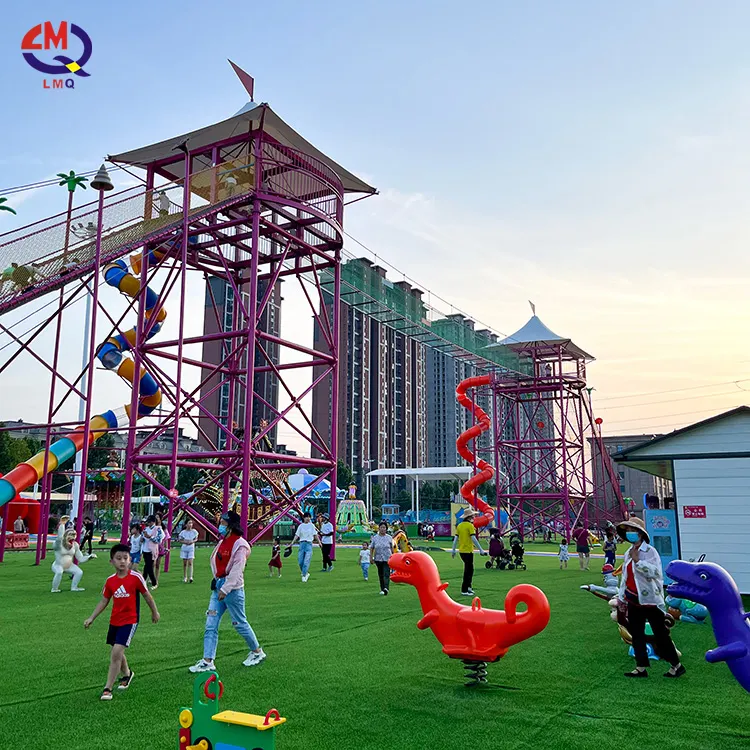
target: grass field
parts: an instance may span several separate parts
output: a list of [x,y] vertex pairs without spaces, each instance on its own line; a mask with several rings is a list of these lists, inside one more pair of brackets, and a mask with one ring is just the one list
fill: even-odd
[[[501,608],[505,592],[515,583],[530,582],[545,590],[552,608],[552,621],[542,634],[511,649],[504,659],[489,667],[489,685],[478,689],[463,688],[461,664],[444,656],[432,634],[415,629],[421,613],[414,588],[394,585],[390,597],[378,596],[375,570],[368,583],[363,582],[353,549],[340,549],[334,572],[319,574],[320,554],[316,549],[310,582],[301,584],[293,556],[285,561],[282,580],[266,578],[267,548],[256,548],[246,575],[249,617],[269,657],[263,665],[248,669],[240,664],[247,654],[226,617],[221,630],[217,667],[227,690],[221,707],[263,713],[275,706],[289,721],[277,731],[277,750],[408,748],[520,748],[598,750],[614,745],[665,750],[747,748],[750,740],[750,697],[733,681],[725,665],[708,665],[702,655],[714,644],[710,627],[678,623],[673,633],[689,673],[681,680],[664,680],[662,665],[652,664],[649,680],[627,681],[621,673],[633,666],[609,616],[606,603],[577,588],[584,582],[598,582],[598,573],[580,573],[574,559],[568,571],[558,571],[556,559],[530,556],[526,573],[478,569],[474,585],[485,607]],[[193,677],[186,668],[200,656],[209,579],[207,550],[198,550],[196,583],[184,586],[177,571],[164,575],[156,596],[163,620],[152,626],[147,610],[128,656],[136,676],[130,689],[107,704],[98,701],[108,663],[107,612],[86,633],[81,624],[93,608],[110,567],[103,556],[84,565],[83,592],[49,593],[52,575],[47,564],[35,569],[31,553],[9,553],[0,569],[0,720],[4,746],[29,750],[58,747],[92,750],[176,748],[178,708],[190,704]],[[461,567],[447,553],[434,554],[451,594],[457,596]]]

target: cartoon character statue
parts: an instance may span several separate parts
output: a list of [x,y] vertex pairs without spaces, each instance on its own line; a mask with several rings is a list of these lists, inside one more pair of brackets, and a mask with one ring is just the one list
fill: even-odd
[[76,539],[75,529],[70,528],[58,535],[54,545],[55,560],[52,564],[51,568],[54,574],[52,586],[52,593],[60,593],[60,585],[63,575],[67,573],[72,575],[71,591],[85,591],[78,586],[84,573],[76,563],[83,563],[92,558],[96,558],[96,554],[87,555],[83,554]]
[[675,560],[668,565],[666,575],[674,581],[666,590],[670,596],[679,598],[688,597],[692,601],[705,606],[709,611],[717,647],[706,653],[706,660],[710,663],[724,661],[735,679],[746,691],[750,692],[750,613],[745,612],[739,590],[733,578],[719,565],[702,561],[690,562]]
[[619,583],[613,566],[607,563],[602,568],[602,573],[604,586],[600,586],[592,584],[581,585],[580,588],[589,592],[598,597],[608,601],[617,595]]
[[707,608],[701,604],[692,601],[671,596],[667,596],[665,600],[670,614],[678,621],[698,624],[702,624],[708,616],[709,613]]

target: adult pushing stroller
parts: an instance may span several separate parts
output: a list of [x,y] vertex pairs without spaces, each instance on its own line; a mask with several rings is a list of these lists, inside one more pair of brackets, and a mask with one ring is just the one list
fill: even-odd
[[485,568],[490,569],[494,566],[500,569],[504,569],[507,565],[511,558],[510,552],[506,549],[499,529],[493,527],[490,531],[489,552],[490,559],[485,563]]
[[515,534],[511,539],[511,549],[512,561],[511,565],[516,569],[526,570],[527,567],[524,561],[524,554],[525,550],[520,537]]

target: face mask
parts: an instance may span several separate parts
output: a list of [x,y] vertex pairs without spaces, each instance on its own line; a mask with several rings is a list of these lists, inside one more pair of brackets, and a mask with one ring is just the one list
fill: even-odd
[[221,524],[218,528],[219,535],[222,536],[226,536],[226,535],[228,531],[228,526],[225,524]]
[[639,541],[640,537],[638,533],[636,532],[635,532],[630,531],[626,532],[626,537],[627,541],[632,543],[636,543]]

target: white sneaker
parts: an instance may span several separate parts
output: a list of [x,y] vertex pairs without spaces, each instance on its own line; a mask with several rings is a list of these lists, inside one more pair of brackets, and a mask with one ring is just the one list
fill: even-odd
[[80,592],[85,591],[85,588],[77,587],[79,588],[71,588],[71,591],[76,592]]
[[213,662],[209,662],[202,658],[194,665],[188,668],[191,673],[200,673],[214,670],[214,666]]
[[243,665],[247,667],[255,666],[259,664],[266,659],[266,655],[262,648],[257,652],[250,652],[247,658],[243,661]]
[[52,588],[51,593],[61,593],[61,589],[57,588],[59,589],[53,589]]
[[385,591],[383,590],[382,589],[379,593],[379,595],[384,596],[385,596]]
[[302,576],[302,582],[307,582],[310,574],[309,573]]

